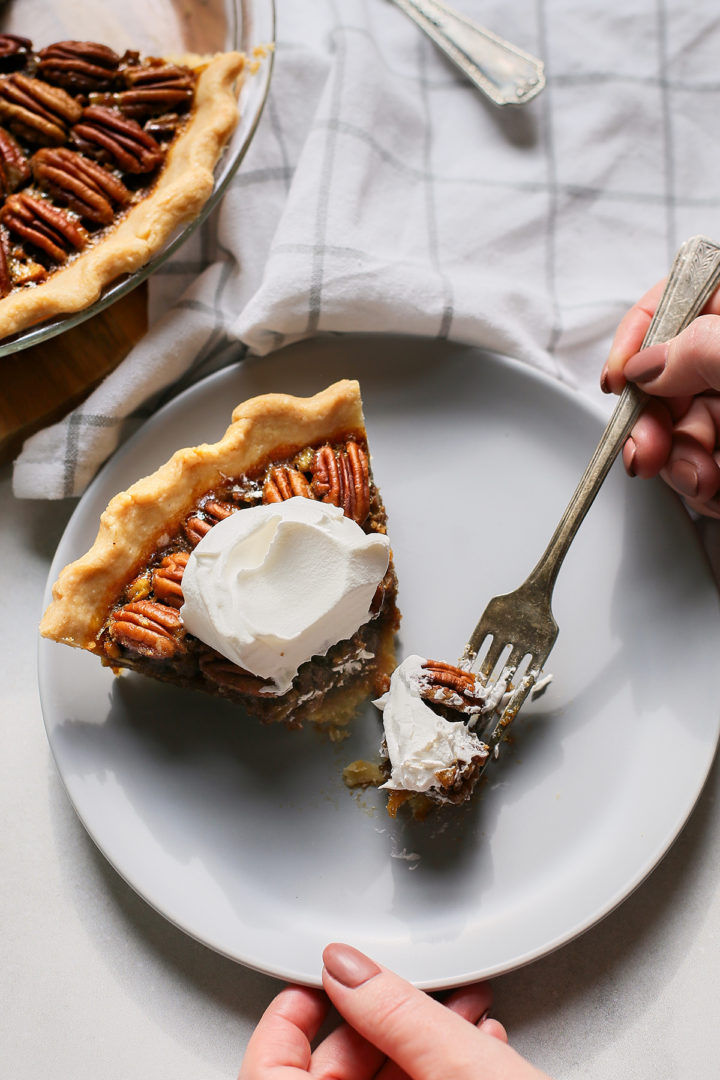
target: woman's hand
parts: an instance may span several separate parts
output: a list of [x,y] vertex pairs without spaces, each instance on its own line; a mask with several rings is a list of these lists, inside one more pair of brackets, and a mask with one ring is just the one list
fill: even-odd
[[[248,1045],[239,1080],[305,1080],[309,1077],[337,1080],[437,1080],[437,1076],[450,1076],[458,1080],[548,1080],[508,1046],[504,1027],[486,1016],[492,998],[488,983],[475,984],[455,991],[441,1004],[348,945],[332,944],[324,952],[323,984],[325,992],[298,987],[286,988],[268,1007]],[[311,1045],[332,1003],[345,1020],[313,1050]]]
[[619,325],[601,380],[602,390],[619,394],[627,381],[633,381],[653,398],[635,425],[623,451],[623,460],[629,475],[648,477],[659,475],[699,513],[720,518],[720,290],[714,294],[699,318],[669,342],[641,350],[642,342],[660,298],[665,282],[659,282],[631,309]]

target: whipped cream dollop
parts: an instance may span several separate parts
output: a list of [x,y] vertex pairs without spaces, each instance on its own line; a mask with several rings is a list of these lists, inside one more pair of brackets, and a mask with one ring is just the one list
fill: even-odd
[[316,655],[324,655],[333,644],[349,638],[370,618],[370,603],[389,566],[389,544],[386,537],[377,533],[367,534],[337,506],[295,496],[287,501],[242,509],[214,525],[193,550],[183,574],[182,585],[184,600],[180,615],[187,630],[235,664],[269,681],[268,692],[282,694],[288,690],[301,664]]
[[468,763],[475,757],[487,758],[487,747],[468,728],[463,721],[452,722],[438,715],[421,697],[421,686],[427,675],[423,670],[426,659],[417,655],[410,655],[392,673],[389,691],[373,703],[382,711],[387,753],[391,768],[391,776],[382,787],[387,789],[425,792],[438,785],[437,773],[454,765]]

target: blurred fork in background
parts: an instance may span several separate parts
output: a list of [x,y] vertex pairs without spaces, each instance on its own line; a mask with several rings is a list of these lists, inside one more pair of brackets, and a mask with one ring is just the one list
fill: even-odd
[[475,23],[437,0],[393,0],[435,43],[464,74],[479,89],[497,106],[520,105],[532,100],[545,86],[544,66],[541,61]]

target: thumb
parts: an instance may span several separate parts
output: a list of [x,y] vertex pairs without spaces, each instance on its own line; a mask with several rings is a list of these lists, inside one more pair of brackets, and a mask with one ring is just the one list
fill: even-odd
[[666,397],[678,397],[697,394],[709,390],[720,390],[720,315],[705,315],[697,318],[684,330],[668,342],[653,345],[638,352],[627,361],[623,370],[626,379],[636,383],[649,393]]
[[502,1041],[476,1028],[432,998],[350,946],[334,942],[324,950],[323,986],[336,1009],[353,1028],[390,1058],[414,1080],[434,1080],[439,1076],[451,1075],[456,1080],[548,1080]]

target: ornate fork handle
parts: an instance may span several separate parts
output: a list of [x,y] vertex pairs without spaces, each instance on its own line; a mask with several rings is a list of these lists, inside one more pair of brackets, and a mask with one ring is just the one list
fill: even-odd
[[545,86],[544,66],[541,61],[466,18],[437,0],[393,0],[408,15],[491,101],[498,106],[524,104],[536,96]]
[[[527,583],[549,595],[568,549],[580,525],[593,502],[609,470],[648,399],[648,395],[635,385],[628,383],[620,397],[617,405],[594,453],[544,553],[527,579]],[[720,281],[720,248],[704,237],[696,236],[685,242],[676,255],[660,302],[643,341],[643,347],[669,340],[687,326],[700,312]]]

